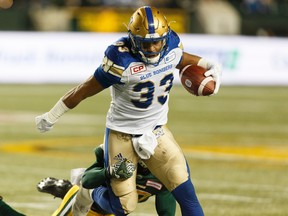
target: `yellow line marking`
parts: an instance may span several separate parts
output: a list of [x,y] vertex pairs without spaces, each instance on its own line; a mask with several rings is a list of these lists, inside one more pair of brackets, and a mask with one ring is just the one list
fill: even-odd
[[87,155],[93,156],[93,149],[98,146],[101,142],[99,138],[95,137],[75,137],[71,138],[61,138],[55,139],[37,140],[33,140],[21,142],[4,143],[0,145],[0,152],[18,153],[33,154],[37,154],[45,156],[76,157],[74,156],[81,157],[87,157]]
[[[0,152],[28,153],[46,155],[59,156],[63,157],[64,155],[67,156],[75,157],[75,155],[80,156],[80,155],[84,156],[93,152],[93,149],[102,143],[102,137],[75,137],[71,138],[61,138],[55,139],[37,140],[33,140],[22,142],[4,143],[0,145]],[[187,145],[181,145],[184,153],[203,154],[208,154],[216,156],[227,156],[249,158],[260,159],[279,160],[288,161],[288,147],[284,146],[264,146],[260,145],[248,146],[237,146],[219,145],[219,144],[211,146],[212,145],[202,145],[198,146],[185,144]]]
[[288,147],[280,146],[273,147],[271,146],[263,146],[259,145],[251,146],[225,146],[221,145],[211,146],[193,146],[183,145],[182,148],[184,152],[197,153],[210,153],[220,155],[222,155],[239,156],[247,158],[271,159],[276,160],[287,160],[288,162]]

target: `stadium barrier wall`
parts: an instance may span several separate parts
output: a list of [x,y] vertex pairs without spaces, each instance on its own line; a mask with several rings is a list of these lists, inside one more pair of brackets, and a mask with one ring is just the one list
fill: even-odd
[[[0,32],[0,83],[77,83],[81,82],[91,75],[101,63],[106,47],[121,37],[126,35],[126,33],[97,33],[77,32],[73,33],[39,32]],[[183,43],[185,51],[202,56],[221,63],[223,68],[223,85],[288,85],[288,38],[252,37],[228,36],[194,35],[195,34],[179,34]],[[175,75],[176,83],[179,83],[179,77],[176,70]]]

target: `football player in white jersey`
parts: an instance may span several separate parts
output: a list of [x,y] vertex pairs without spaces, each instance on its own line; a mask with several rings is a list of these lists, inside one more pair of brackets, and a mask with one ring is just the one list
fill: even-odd
[[[74,108],[85,98],[95,95],[110,86],[112,98],[106,121],[106,131],[104,141],[104,154],[105,167],[111,167],[123,158],[131,161],[135,166],[141,157],[149,169],[166,187],[173,195],[179,204],[183,216],[203,216],[204,214],[195,192],[194,187],[191,181],[189,167],[181,149],[166,126],[168,110],[169,93],[173,84],[173,73],[175,69],[181,69],[190,64],[198,65],[207,69],[206,76],[211,75],[216,82],[215,94],[219,91],[221,70],[219,66],[198,56],[184,52],[178,35],[171,29],[166,18],[157,8],[145,6],[137,9],[132,16],[128,25],[128,37],[123,37],[106,49],[102,64],[96,70],[94,74],[85,81],[68,92],[59,100],[51,110],[35,118],[36,124],[40,132],[49,131],[61,116],[69,110]],[[94,190],[92,195],[88,189],[80,187],[76,200],[73,206],[73,212],[75,216],[85,215],[93,202],[92,198],[104,209],[116,215],[126,215],[132,212],[136,207],[138,200],[136,188],[136,172],[134,171],[132,177],[126,180],[112,179],[107,190]]]

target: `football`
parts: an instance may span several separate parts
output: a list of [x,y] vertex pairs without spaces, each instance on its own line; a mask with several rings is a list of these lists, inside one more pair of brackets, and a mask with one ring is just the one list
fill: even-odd
[[196,96],[208,96],[212,94],[213,94],[215,87],[215,82],[211,75],[207,77],[203,74],[206,72],[206,69],[196,65],[186,65],[180,72],[180,79],[182,84],[187,91],[192,94]]

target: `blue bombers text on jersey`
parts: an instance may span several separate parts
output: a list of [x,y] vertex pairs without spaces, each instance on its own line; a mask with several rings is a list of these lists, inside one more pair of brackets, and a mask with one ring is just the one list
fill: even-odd
[[106,127],[121,132],[131,134],[142,134],[148,131],[152,131],[157,125],[163,125],[167,123],[168,104],[169,98],[169,92],[172,87],[174,78],[173,73],[176,67],[179,63],[182,57],[183,52],[182,45],[178,36],[175,32],[171,31],[168,41],[168,48],[163,58],[157,65],[145,64],[131,52],[131,46],[128,37],[123,37],[115,43],[107,48],[103,60],[102,65],[97,68],[94,74],[95,77],[102,86],[106,88],[111,86],[111,91],[112,101],[107,116]]

